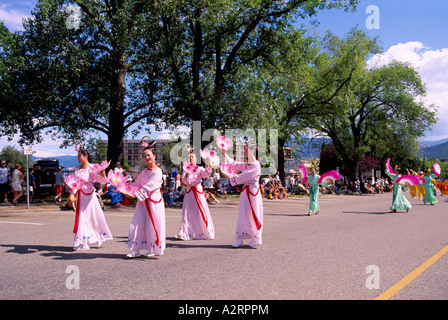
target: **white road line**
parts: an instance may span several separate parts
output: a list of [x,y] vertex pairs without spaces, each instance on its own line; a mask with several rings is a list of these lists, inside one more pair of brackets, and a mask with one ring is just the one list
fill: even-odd
[[10,224],[14,224],[29,225],[44,225],[41,223],[26,222],[22,222],[6,221],[0,221],[0,223]]

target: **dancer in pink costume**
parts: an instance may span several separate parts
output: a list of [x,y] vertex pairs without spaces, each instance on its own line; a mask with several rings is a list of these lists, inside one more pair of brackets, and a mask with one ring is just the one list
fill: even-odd
[[[207,163],[206,168],[198,167],[196,173],[188,173],[184,171],[182,177],[182,183],[187,186],[183,203],[182,212],[182,221],[178,233],[175,237],[176,239],[187,240],[196,239],[207,240],[214,239],[215,233],[214,226],[204,194],[204,189],[202,185],[202,179],[208,178],[212,171],[209,165]],[[196,163],[196,157],[191,148],[190,150],[189,159],[190,163]]]
[[232,159],[222,151],[227,163],[232,165],[237,171],[241,171],[241,173],[232,177],[228,176],[222,172],[221,173],[229,179],[232,186],[244,184],[240,197],[239,208],[239,215],[236,230],[236,242],[233,247],[239,247],[244,245],[243,239],[250,239],[249,246],[262,245],[263,215],[263,208],[262,197],[260,192],[259,181],[261,174],[261,166],[259,161],[255,157],[256,148],[248,148],[246,145],[245,152],[245,156],[248,160],[247,164],[237,162]]
[[129,229],[128,246],[132,251],[125,257],[132,258],[140,257],[140,250],[148,250],[143,256],[147,257],[163,255],[166,246],[165,241],[166,237],[165,232],[165,207],[162,195],[160,191],[163,182],[161,169],[157,166],[155,152],[151,147],[155,142],[143,149],[142,156],[147,168],[140,173],[135,182],[131,184],[134,187],[138,188],[134,195],[124,194],[127,198],[137,198],[137,202],[134,215]]
[[[76,211],[75,222],[73,231],[75,235],[73,250],[90,249],[90,244],[97,242],[99,247],[104,241],[113,239],[110,231],[108,227],[102,210],[93,186],[93,182],[106,182],[104,171],[100,174],[92,172],[91,157],[89,152],[85,148],[80,148],[78,152],[78,161],[81,165],[81,168],[75,172],[74,176],[83,181],[83,186],[76,192]],[[74,190],[69,190],[72,194]]]

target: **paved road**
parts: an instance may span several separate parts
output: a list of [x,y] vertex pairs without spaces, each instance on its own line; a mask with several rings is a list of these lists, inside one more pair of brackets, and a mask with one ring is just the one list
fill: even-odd
[[[448,196],[440,197],[437,206],[424,206],[420,201],[410,200],[414,206],[410,212],[388,213],[392,194],[354,196],[324,196],[320,198],[321,212],[318,216],[306,216],[309,198],[296,198],[288,200],[264,200],[264,244],[255,248],[245,247],[237,249],[232,248],[238,211],[238,200],[224,201],[210,208],[216,229],[216,239],[207,241],[178,241],[174,239],[181,220],[181,209],[169,207],[166,212],[167,246],[164,256],[151,259],[143,258],[128,260],[124,258],[128,251],[126,245],[128,228],[133,214],[133,208],[108,209],[105,216],[115,240],[104,243],[102,248],[74,252],[70,249],[73,241],[72,227],[74,217],[71,211],[59,211],[56,205],[34,206],[28,211],[25,206],[18,207],[0,206],[0,299],[232,299],[373,299],[403,278],[448,244]],[[448,255],[444,255],[402,290],[395,294],[391,299],[448,299]],[[79,270],[79,289],[67,290],[66,281],[76,274],[71,266]],[[367,289],[366,281],[380,286]]]

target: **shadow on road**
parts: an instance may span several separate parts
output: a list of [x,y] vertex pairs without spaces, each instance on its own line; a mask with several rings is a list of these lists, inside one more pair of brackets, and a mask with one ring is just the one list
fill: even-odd
[[99,252],[102,248],[93,247],[89,250],[74,251],[72,247],[62,246],[36,245],[28,245],[6,244],[2,244],[0,247],[11,248],[4,253],[29,254],[36,253],[40,253],[41,256],[48,257],[52,258],[56,260],[77,260],[100,259],[116,259],[125,260],[125,254],[119,254],[103,253]]
[[390,212],[386,211],[375,212],[363,211],[343,211],[343,213],[347,213],[362,214],[387,214]]
[[[243,246],[238,248],[234,248],[229,244],[221,245],[213,244],[209,241],[213,241],[211,240],[190,240],[186,241],[182,240],[179,240],[173,237],[167,237],[166,239],[167,241],[166,246],[167,248],[171,247],[172,248],[209,248],[226,249],[230,250],[247,249],[256,249],[256,247],[247,246]],[[168,241],[172,241],[173,242],[168,242]]]
[[264,213],[265,216],[277,216],[294,217],[307,217],[310,216],[306,213],[300,214],[286,214],[270,213]]

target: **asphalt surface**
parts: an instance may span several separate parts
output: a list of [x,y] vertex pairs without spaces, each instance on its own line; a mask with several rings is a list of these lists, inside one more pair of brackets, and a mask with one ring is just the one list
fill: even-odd
[[[410,212],[388,213],[393,194],[355,196],[329,195],[320,197],[321,211],[319,215],[307,216],[308,197],[285,200],[264,200],[264,222],[263,245],[255,247],[232,248],[238,212],[238,200],[224,201],[210,208],[216,231],[216,240],[179,241],[174,239],[181,220],[181,208],[166,208],[167,248],[163,257],[126,259],[128,230],[134,207],[108,208],[104,214],[115,239],[86,251],[72,251],[74,214],[70,211],[60,211],[56,204],[25,206],[0,206],[0,299],[70,299],[131,299],[252,300],[372,300],[392,286],[448,244],[448,196],[438,197],[439,203],[434,206],[425,205],[405,194],[414,206]],[[425,271],[392,297],[392,299],[448,299],[448,255],[444,255]],[[369,286],[372,265],[376,272],[376,287]],[[68,289],[75,283],[75,276],[79,274],[79,289]]]

